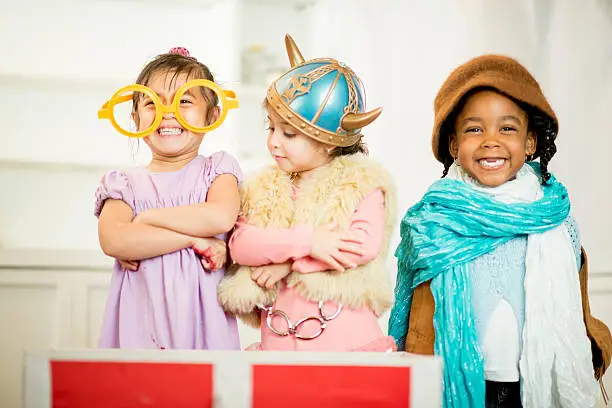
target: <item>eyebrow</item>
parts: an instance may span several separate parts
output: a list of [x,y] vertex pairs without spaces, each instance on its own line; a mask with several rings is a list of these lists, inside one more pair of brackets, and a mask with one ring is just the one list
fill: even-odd
[[505,120],[510,120],[518,122],[520,124],[524,123],[523,122],[520,118],[514,115],[505,115],[500,119]]
[[[500,118],[502,120],[510,120],[520,123],[518,124],[523,124],[523,121],[520,120],[520,118],[514,115],[505,115]],[[479,117],[473,116],[465,118],[464,118],[461,123],[472,122],[483,122],[483,119]]]
[[462,121],[463,123],[468,122],[482,122],[482,118],[478,117],[471,116],[471,117],[464,118]]
[[[185,91],[183,95],[188,95],[194,98],[204,97],[203,92],[203,91],[199,93],[199,97],[198,94],[198,92],[194,92],[194,89],[200,87],[191,87]],[[176,94],[175,92],[175,94],[174,97]]]

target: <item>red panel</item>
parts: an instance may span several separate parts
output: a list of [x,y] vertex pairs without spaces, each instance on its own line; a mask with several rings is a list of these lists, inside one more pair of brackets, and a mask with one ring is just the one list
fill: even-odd
[[289,407],[294,408],[355,408],[359,407],[370,408],[380,407],[389,408],[410,408],[410,367],[343,366],[253,365],[253,408]]
[[51,374],[52,408],[132,408],[201,407],[208,408],[212,407],[213,376],[213,366],[208,364],[123,362],[51,361]]

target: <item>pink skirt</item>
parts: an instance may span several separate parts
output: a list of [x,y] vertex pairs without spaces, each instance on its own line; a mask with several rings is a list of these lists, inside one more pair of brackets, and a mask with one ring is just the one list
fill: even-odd
[[[397,347],[393,337],[389,336],[384,336],[365,345],[348,351],[353,352],[393,352],[397,351]],[[262,343],[258,342],[250,345],[244,349],[246,351],[265,351],[262,347]]]

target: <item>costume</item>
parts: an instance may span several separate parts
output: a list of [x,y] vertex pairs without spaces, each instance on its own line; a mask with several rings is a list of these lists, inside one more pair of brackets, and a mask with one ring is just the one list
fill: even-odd
[[[216,289],[224,273],[224,268],[213,271],[204,270],[200,257],[191,248],[185,248],[172,253],[141,260],[137,272],[126,271],[115,261],[99,342],[101,348],[164,349],[240,349],[236,318],[223,312],[217,300]],[[239,107],[234,92],[222,89],[212,81],[193,78],[178,89],[171,104],[166,106],[153,90],[142,84],[128,85],[118,90],[98,111],[99,119],[108,119],[117,132],[129,137],[146,137],[158,129],[167,114],[171,114],[182,127],[190,131],[203,133],[213,130],[222,124],[229,110]],[[154,172],[141,168],[124,171],[111,171],[104,176],[96,192],[95,215],[99,216],[107,199],[124,201],[133,211],[133,216],[150,209],[199,204],[206,201],[209,188],[217,177],[223,174],[232,174],[240,184],[242,180],[242,172],[235,158],[223,151],[207,156],[198,155],[177,172]],[[204,126],[189,123],[183,116],[180,103],[184,95],[196,95],[200,92],[216,93],[222,106],[220,116],[214,123]],[[150,109],[155,109],[155,118],[146,129],[134,130],[131,115],[121,115],[121,106],[129,108],[128,113],[134,114],[133,102],[139,93],[146,95],[152,103]],[[174,48],[168,54],[179,54],[195,61],[184,48]],[[215,237],[226,241],[227,233]]]
[[[123,270],[117,261],[114,266],[99,343],[101,348],[218,349],[240,349],[236,319],[224,312],[217,301],[216,288],[224,273],[224,268],[214,271],[205,271],[197,254],[189,247],[176,252],[140,261],[139,270],[134,272]],[[208,189],[217,176],[224,174],[233,174],[240,182],[242,173],[235,159],[227,153],[219,152],[207,157],[199,155],[178,172],[155,173],[143,168],[121,171],[111,171],[104,176],[96,192],[95,216],[99,216],[105,201],[109,199],[122,200],[132,208],[134,215],[149,209],[194,204],[205,202]],[[217,237],[225,240],[227,233]]]
[[[164,104],[153,90],[143,84],[134,84],[125,86],[116,91],[111,98],[102,105],[98,112],[98,119],[107,119],[118,132],[126,136],[134,138],[146,137],[159,128],[165,115],[172,114],[181,126],[194,133],[207,133],[219,127],[227,117],[229,110],[238,108],[239,104],[234,91],[220,88],[215,82],[204,79],[192,79],[181,86],[176,92],[170,105]],[[180,104],[181,98],[186,94],[199,92],[215,94],[219,101],[220,113],[214,122],[204,126],[190,123],[181,113]],[[134,130],[131,115],[121,115],[121,111],[126,109],[132,113],[134,94],[140,93],[149,98],[153,104],[156,113],[155,118],[146,129]]]
[[[396,251],[398,270],[395,304],[390,317],[389,329],[401,348],[409,352],[441,355],[444,359],[444,406],[463,407],[515,407],[523,404],[527,407],[554,406],[594,407],[598,390],[595,378],[600,379],[610,361],[610,332],[604,324],[590,315],[586,290],[586,262],[569,209],[569,198],[564,186],[553,177],[542,186],[540,165],[528,162],[517,174],[516,178],[494,188],[483,187],[456,164],[451,164],[447,178],[434,183],[420,202],[408,210],[401,224],[402,241]],[[435,157],[443,163],[452,163],[444,130],[447,121],[467,93],[476,89],[492,89],[539,112],[552,122],[544,134],[538,134],[538,143],[544,146],[545,137],[556,137],[557,120],[535,80],[518,62],[502,56],[483,56],[470,61],[453,72],[441,89],[435,101],[436,116],[432,144]]]
[[[376,229],[379,242],[372,256],[355,259],[356,268],[340,272],[329,271],[330,267],[307,257],[312,241],[305,245],[289,241],[280,251],[271,244],[258,247],[270,253],[248,259],[253,266],[269,263],[294,262],[293,272],[272,289],[262,289],[251,278],[252,267],[236,264],[219,286],[219,299],[224,308],[254,326],[261,326],[262,342],[250,348],[259,350],[384,351],[396,349],[392,338],[383,336],[376,318],[391,306],[392,293],[384,263],[389,237],[393,229],[395,214],[394,188],[390,175],[379,165],[361,154],[334,157],[329,163],[319,167],[298,188],[292,184],[292,176],[274,166],[264,170],[245,182],[241,189],[241,219],[235,241],[230,242],[230,253],[236,253],[239,259],[247,260],[246,255],[238,255],[238,245],[246,245],[243,234],[252,234],[261,228],[261,236],[268,240],[272,235],[264,229],[272,229],[281,234],[311,234],[314,227],[336,223],[340,230],[361,231],[365,237]],[[375,119],[381,111],[364,112],[363,91],[355,74],[347,67],[331,59],[317,59],[305,62],[290,37],[286,37],[287,48],[293,68],[273,83],[268,91],[268,103],[279,115],[308,136],[333,146],[351,146],[359,141],[361,128]],[[377,215],[363,223],[364,209],[377,202],[380,209]]]

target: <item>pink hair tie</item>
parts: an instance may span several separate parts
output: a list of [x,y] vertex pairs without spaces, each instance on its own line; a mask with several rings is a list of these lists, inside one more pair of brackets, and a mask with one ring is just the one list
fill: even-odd
[[176,54],[181,55],[185,57],[187,57],[194,58],[192,57],[191,57],[189,52],[186,48],[182,47],[174,47],[170,49],[169,53],[172,54]]

